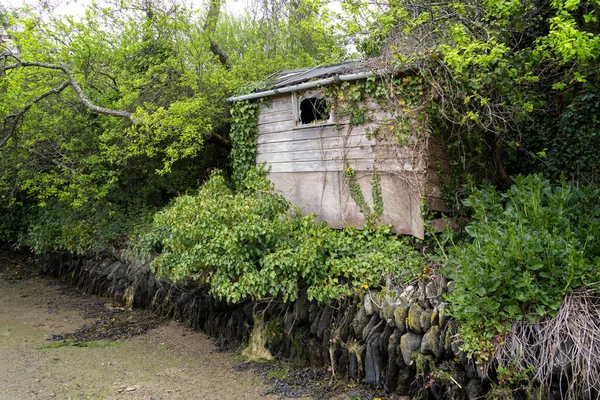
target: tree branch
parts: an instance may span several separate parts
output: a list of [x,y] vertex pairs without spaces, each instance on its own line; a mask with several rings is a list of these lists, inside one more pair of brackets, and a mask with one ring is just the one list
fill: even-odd
[[210,42],[210,49],[212,53],[218,57],[220,62],[223,66],[224,68],[228,69],[232,68],[231,67],[229,63],[229,59],[227,54],[215,41],[211,39]]
[[20,120],[23,116],[33,105],[50,96],[50,95],[59,94],[70,85],[70,81],[65,81],[58,87],[52,89],[46,92],[35,98],[32,102],[28,104],[22,109],[18,112],[14,114],[8,115],[4,120],[4,129],[5,133],[10,120],[10,123],[7,135],[0,142],[0,148],[3,148],[8,141],[14,134]]
[[214,132],[212,132],[208,138],[207,141],[213,142],[214,143],[228,150],[231,150],[232,148],[231,142],[219,134]]
[[220,62],[224,68],[229,69],[231,68],[229,61],[229,57],[225,51],[212,39],[212,36],[215,31],[220,12],[221,2],[223,0],[210,0],[209,7],[205,23],[203,27],[204,32],[208,34],[210,41],[210,49],[213,54],[218,57]]
[[112,116],[125,118],[129,120],[133,123],[135,123],[132,119],[132,113],[122,110],[114,110],[98,106],[92,103],[86,96],[82,89],[79,85],[71,71],[63,65],[59,65],[39,62],[30,62],[22,61],[13,55],[9,56],[18,61],[14,64],[3,66],[1,71],[5,72],[5,71],[22,67],[35,67],[60,71],[68,77],[68,84],[72,87],[76,94],[87,109],[94,113]]

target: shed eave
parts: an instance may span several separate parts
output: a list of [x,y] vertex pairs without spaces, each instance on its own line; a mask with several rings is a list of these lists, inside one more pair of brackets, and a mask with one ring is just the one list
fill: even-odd
[[280,88],[257,92],[244,95],[229,97],[226,101],[231,102],[255,99],[272,96],[278,94],[290,93],[296,91],[305,90],[321,86],[325,86],[337,82],[351,81],[365,79],[369,77],[384,74],[383,70],[378,71],[372,71],[334,76],[313,81],[305,82]]

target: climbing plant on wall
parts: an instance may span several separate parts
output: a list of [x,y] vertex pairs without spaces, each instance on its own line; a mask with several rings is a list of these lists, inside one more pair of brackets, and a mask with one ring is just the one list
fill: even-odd
[[234,102],[231,108],[232,120],[230,136],[232,145],[230,157],[232,172],[232,178],[236,185],[240,185],[249,170],[254,168],[256,163],[256,154],[258,127],[258,103],[247,100]]

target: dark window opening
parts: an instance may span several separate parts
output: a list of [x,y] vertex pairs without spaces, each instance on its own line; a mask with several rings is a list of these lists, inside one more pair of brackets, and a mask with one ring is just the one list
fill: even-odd
[[329,111],[326,100],[321,98],[313,98],[307,98],[302,100],[300,104],[300,111],[299,116],[300,124],[310,124],[308,123],[327,121],[329,118]]

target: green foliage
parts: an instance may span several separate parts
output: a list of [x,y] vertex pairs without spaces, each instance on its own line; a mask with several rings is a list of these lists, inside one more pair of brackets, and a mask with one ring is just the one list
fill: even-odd
[[371,178],[371,191],[373,208],[369,205],[364,197],[362,189],[356,179],[356,173],[347,162],[344,171],[344,179],[349,188],[349,192],[351,197],[359,208],[359,211],[365,216],[366,226],[375,227],[379,221],[380,222],[383,211],[383,204],[381,184],[381,179],[379,174],[377,171],[373,171]]
[[600,218],[599,189],[578,189],[565,183],[561,186],[553,186],[539,175],[516,177],[514,185],[505,193],[498,193],[493,188],[475,189],[464,203],[474,212],[472,222],[465,228],[472,241],[451,247],[449,258],[450,276],[455,282],[455,291],[448,297],[452,314],[460,324],[464,342],[463,350],[481,360],[488,359],[500,337],[510,326],[511,321],[525,319],[533,321],[556,314],[565,295],[582,284],[597,280],[600,261]]
[[[590,90],[575,96],[571,100],[565,92],[566,103],[556,105],[557,109],[549,109],[536,115],[533,126],[523,135],[522,142],[513,143],[519,150],[520,157],[515,157],[511,162],[525,164],[527,168],[531,170],[535,168],[538,163],[544,167],[540,169],[551,179],[558,181],[563,177],[579,186],[597,184],[600,176],[600,121],[600,92],[596,90]],[[558,111],[560,115],[557,121],[552,117]]]
[[498,383],[501,387],[505,385],[512,388],[521,386],[529,383],[529,375],[535,370],[531,365],[526,368],[522,368],[516,365],[510,365],[506,367],[498,366],[497,370],[498,378]]
[[237,184],[241,184],[249,170],[253,169],[256,163],[256,139],[258,132],[258,103],[247,101],[239,101],[232,105],[231,111],[232,115],[231,137],[232,147],[230,158],[233,179]]
[[271,191],[269,182],[259,169],[248,170],[239,192],[232,191],[227,185],[222,173],[216,171],[195,196],[181,196],[169,207],[156,214],[151,232],[141,236],[138,243],[147,252],[157,252],[152,265],[157,274],[174,280],[191,279],[210,284],[212,293],[218,297],[235,302],[248,298],[258,299],[268,297],[293,300],[305,289],[309,298],[327,302],[353,294],[365,287],[378,286],[386,275],[422,269],[419,254],[410,247],[405,239],[396,238],[387,227],[360,231],[355,229],[335,230],[315,221],[315,216],[302,216],[296,213],[289,214],[289,203],[279,195]]
[[[304,67],[338,60],[346,53],[319,2],[297,1],[282,15],[269,15],[268,3],[254,11],[265,13],[264,17],[217,15],[205,29],[206,12],[191,10],[180,2],[126,0],[102,5],[90,4],[81,18],[40,16],[48,10],[25,7],[2,11],[3,58],[2,67],[16,63],[10,52],[26,62],[41,62],[66,67],[92,104],[133,114],[131,119],[92,113],[70,87],[36,102],[41,94],[59,86],[69,77],[58,69],[34,67],[17,67],[0,72],[0,118],[5,118],[31,106],[18,123],[15,132],[9,132],[5,123],[0,134],[0,157],[0,236],[30,244],[36,249],[82,251],[86,249],[118,246],[137,224],[134,215],[145,215],[164,205],[173,197],[198,186],[213,168],[227,169],[230,146],[252,137],[252,132],[242,131],[229,141],[230,117],[225,99],[250,83],[283,68]],[[113,213],[123,216],[126,209],[133,217],[126,218],[128,229],[115,228],[117,235],[99,224]],[[235,146],[231,166],[236,171],[254,155],[249,147]],[[225,65],[215,53],[214,43],[229,56]],[[236,115],[242,119],[253,116],[249,109]],[[45,217],[38,220],[26,217],[39,213]],[[108,237],[97,236],[104,231]]]
[[[108,203],[74,209],[66,202],[53,202],[45,207],[36,207],[31,209],[29,214],[20,220],[21,226],[20,234],[15,244],[22,246],[26,246],[38,254],[66,251],[80,255],[91,254],[98,254],[115,251],[124,246],[129,236],[151,222],[151,211],[141,203],[138,207],[133,206],[126,208],[113,204]],[[10,240],[15,241],[14,237]]]
[[[420,99],[429,116],[432,130],[444,138],[448,146],[456,187],[460,186],[464,174],[471,174],[481,180],[493,181],[506,189],[510,184],[510,174],[552,171],[546,169],[546,160],[536,154],[552,147],[547,138],[539,138],[540,122],[548,126],[549,137],[560,131],[559,117],[568,107],[571,100],[591,89],[597,90],[598,72],[596,65],[600,56],[600,30],[597,21],[600,4],[593,2],[551,0],[535,1],[498,1],[476,2],[457,0],[446,3],[427,1],[417,3],[411,0],[392,1],[378,0],[375,7],[365,2],[343,1],[347,30],[358,43],[358,48],[368,56],[381,56],[389,66],[401,69],[412,66],[414,73],[426,83],[424,90],[428,95]],[[523,147],[532,132],[541,146]],[[593,118],[594,110],[578,108],[582,118]],[[561,152],[555,154],[560,164],[568,164],[570,157],[561,158]],[[580,130],[585,142],[596,140]],[[532,117],[537,123],[531,124]]]

